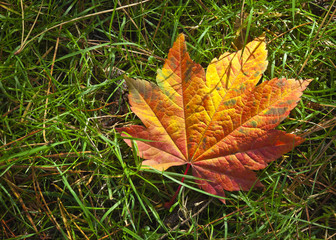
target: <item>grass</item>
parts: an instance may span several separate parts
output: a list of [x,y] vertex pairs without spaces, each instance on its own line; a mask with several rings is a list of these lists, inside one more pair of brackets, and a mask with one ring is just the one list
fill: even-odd
[[[86,1],[0,1],[0,101],[0,230],[1,239],[262,239],[336,239],[336,200],[335,144],[336,40],[335,1],[293,1],[245,1],[244,5],[239,1],[174,1],[148,1],[144,2],[92,0]],[[173,195],[183,175],[184,168],[171,168],[163,173],[152,170],[139,171],[141,161],[122,140],[114,128],[139,121],[129,108],[122,74],[155,82],[156,70],[161,67],[177,35],[182,32],[186,34],[191,58],[205,67],[215,57],[226,51],[234,51],[233,41],[237,47],[266,32],[269,65],[263,78],[283,77],[302,79],[314,78],[297,107],[278,128],[306,137],[307,141],[273,163],[266,169],[258,173],[266,189],[246,192],[227,192],[227,205],[206,194],[195,185],[192,176],[187,176],[177,203],[169,210],[163,208],[163,204]]]

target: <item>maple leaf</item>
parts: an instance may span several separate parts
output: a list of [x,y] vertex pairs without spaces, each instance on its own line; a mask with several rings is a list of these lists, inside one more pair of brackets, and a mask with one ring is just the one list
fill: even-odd
[[[192,174],[198,178],[197,183],[204,190],[209,193],[224,197],[224,191],[248,190],[252,187],[263,187],[254,171],[265,168],[268,164],[304,141],[301,137],[274,129],[289,113],[296,105],[303,92],[311,80],[301,81],[291,79],[277,78],[257,84],[268,64],[266,46],[264,37],[260,37],[249,43],[241,50],[233,53],[225,53],[218,58],[213,59],[209,65],[206,72],[200,65],[193,62],[187,52],[184,35],[180,34],[169,52],[168,56],[162,69],[157,71],[157,85],[148,81],[126,78],[129,91],[129,100],[132,110],[143,122],[144,126],[134,125],[117,129],[124,136],[131,136],[138,139],[144,139],[149,141],[136,140],[138,149],[138,155],[145,159],[142,164],[161,171],[173,166],[187,165],[192,167]],[[124,139],[128,145],[132,147],[132,140]]]

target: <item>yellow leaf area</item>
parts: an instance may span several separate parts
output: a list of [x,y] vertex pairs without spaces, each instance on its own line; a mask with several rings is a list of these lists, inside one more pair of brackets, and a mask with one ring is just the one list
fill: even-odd
[[[145,159],[142,164],[160,170],[189,163],[192,167],[194,176],[198,178],[197,182],[202,189],[212,194],[225,197],[224,191],[248,190],[253,186],[262,187],[254,171],[265,168],[269,162],[273,161],[305,140],[300,137],[274,129],[289,113],[296,105],[303,92],[311,80],[299,81],[293,79],[275,78],[257,85],[268,64],[266,46],[264,37],[260,37],[249,43],[242,50],[232,53],[227,52],[212,60],[206,71],[198,64],[192,61],[187,51],[184,34],[180,34],[170,50],[164,65],[157,73],[157,85],[147,81],[125,78],[129,89],[129,100],[132,110],[141,120],[144,126],[134,125],[117,129],[124,136],[130,136],[137,139],[138,155]],[[124,139],[128,145],[132,146],[131,139]]]

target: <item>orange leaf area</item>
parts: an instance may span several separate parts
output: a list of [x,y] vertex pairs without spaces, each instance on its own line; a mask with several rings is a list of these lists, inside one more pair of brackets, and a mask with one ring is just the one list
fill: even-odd
[[[129,100],[132,110],[143,122],[144,126],[135,125],[118,129],[122,136],[131,136],[138,139],[144,139],[149,141],[135,140],[138,148],[138,155],[145,159],[142,164],[160,170],[189,163],[192,167],[193,175],[198,178],[197,183],[205,191],[220,196],[225,196],[224,191],[248,190],[253,186],[262,187],[254,171],[265,168],[269,162],[273,161],[296,146],[304,141],[301,137],[274,129],[289,113],[296,105],[303,92],[311,80],[300,81],[292,79],[277,78],[257,84],[267,66],[267,52],[264,37],[260,37],[249,43],[242,50],[232,53],[227,52],[212,60],[206,71],[198,64],[192,61],[187,51],[184,34],[180,34],[170,50],[163,68],[157,71],[157,85],[147,81],[125,78],[129,89]],[[128,145],[132,146],[131,139],[124,139]]]

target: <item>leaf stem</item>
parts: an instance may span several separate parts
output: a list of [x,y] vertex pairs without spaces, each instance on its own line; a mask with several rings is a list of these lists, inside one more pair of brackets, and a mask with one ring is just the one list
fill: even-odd
[[[177,190],[174,195],[170,201],[165,203],[164,206],[166,208],[170,208],[174,202],[180,190],[182,185],[179,185],[178,189]],[[187,174],[189,169],[191,165],[190,163],[187,163],[187,166],[185,171],[184,174],[185,175]],[[184,176],[181,180],[182,184],[183,183],[185,178]]]

